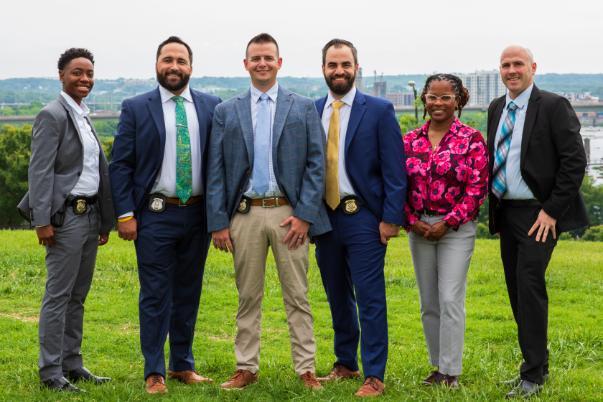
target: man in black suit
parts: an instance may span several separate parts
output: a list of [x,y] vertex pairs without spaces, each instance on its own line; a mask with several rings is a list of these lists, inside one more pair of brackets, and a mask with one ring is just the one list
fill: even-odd
[[492,101],[488,111],[488,143],[491,177],[489,213],[491,233],[499,233],[501,254],[510,302],[518,329],[518,338],[523,357],[520,373],[507,397],[528,397],[540,391],[548,373],[547,329],[548,303],[545,278],[545,272],[560,232],[580,228],[588,224],[585,206],[579,192],[586,165],[586,158],[580,134],[580,125],[576,115],[567,99],[539,89],[532,83],[536,66],[531,51],[519,46],[509,46],[502,52],[500,60],[501,78],[508,91],[506,95]]

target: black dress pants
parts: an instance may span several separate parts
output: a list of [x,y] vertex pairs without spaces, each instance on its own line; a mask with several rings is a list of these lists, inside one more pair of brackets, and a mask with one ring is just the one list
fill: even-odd
[[541,210],[541,206],[518,206],[503,202],[500,211],[500,247],[507,288],[513,313],[518,329],[518,339],[524,360],[520,369],[521,378],[538,384],[543,384],[543,376],[548,373],[547,329],[548,321],[548,299],[546,287],[545,274],[546,269],[557,241],[549,232],[545,243],[535,241],[536,233],[528,237],[528,232],[532,226]]

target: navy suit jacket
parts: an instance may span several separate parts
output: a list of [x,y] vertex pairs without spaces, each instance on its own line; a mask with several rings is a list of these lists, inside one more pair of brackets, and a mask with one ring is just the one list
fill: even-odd
[[[391,102],[384,99],[366,95],[357,90],[353,103],[347,130],[345,143],[346,171],[356,194],[371,212],[383,222],[401,225],[405,223],[404,211],[407,183],[404,151],[401,131]],[[316,107],[321,117],[323,112],[327,97],[316,100]]]
[[[293,215],[310,223],[309,233],[314,236],[332,230],[323,201],[324,194],[325,156],[325,134],[312,100],[298,95],[279,86],[273,129],[273,169],[279,189],[283,192],[293,207]],[[215,110],[209,152],[207,196],[208,230],[212,232],[229,227],[230,221],[250,180],[254,156],[253,132],[250,97],[250,90],[217,106]]]
[[[164,119],[159,88],[123,101],[117,133],[114,140],[112,152],[112,160],[109,167],[116,216],[132,211],[137,212],[143,207],[145,196],[150,193],[162,164],[166,137]],[[211,129],[214,108],[221,100],[216,97],[191,89],[191,93],[199,122],[199,135],[203,169],[206,169],[207,144]],[[200,176],[205,180],[206,173]]]

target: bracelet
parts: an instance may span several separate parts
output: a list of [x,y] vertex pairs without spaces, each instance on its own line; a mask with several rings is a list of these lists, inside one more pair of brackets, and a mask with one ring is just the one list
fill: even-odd
[[131,220],[135,217],[133,216],[126,216],[128,217],[118,218],[117,222],[118,221],[119,223],[123,223]]

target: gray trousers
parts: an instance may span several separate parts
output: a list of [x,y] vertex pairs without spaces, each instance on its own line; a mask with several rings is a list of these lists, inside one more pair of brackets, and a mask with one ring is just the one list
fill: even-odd
[[40,313],[39,326],[40,353],[39,358],[39,374],[42,381],[63,377],[63,371],[76,369],[83,366],[81,351],[83,324],[84,302],[91,285],[98,245],[99,231],[98,208],[93,206],[88,213],[76,216],[68,206],[63,226],[55,229],[55,245],[46,249],[47,280]]
[[[430,241],[413,233],[409,233],[409,241],[420,297],[421,317],[431,364],[437,367],[441,373],[456,376],[462,373],[462,357],[464,342],[465,320],[465,301],[467,273],[474,247],[477,223],[472,221],[460,226],[458,231],[450,230],[438,241]],[[421,220],[431,224],[441,220],[442,216],[422,216]]]

